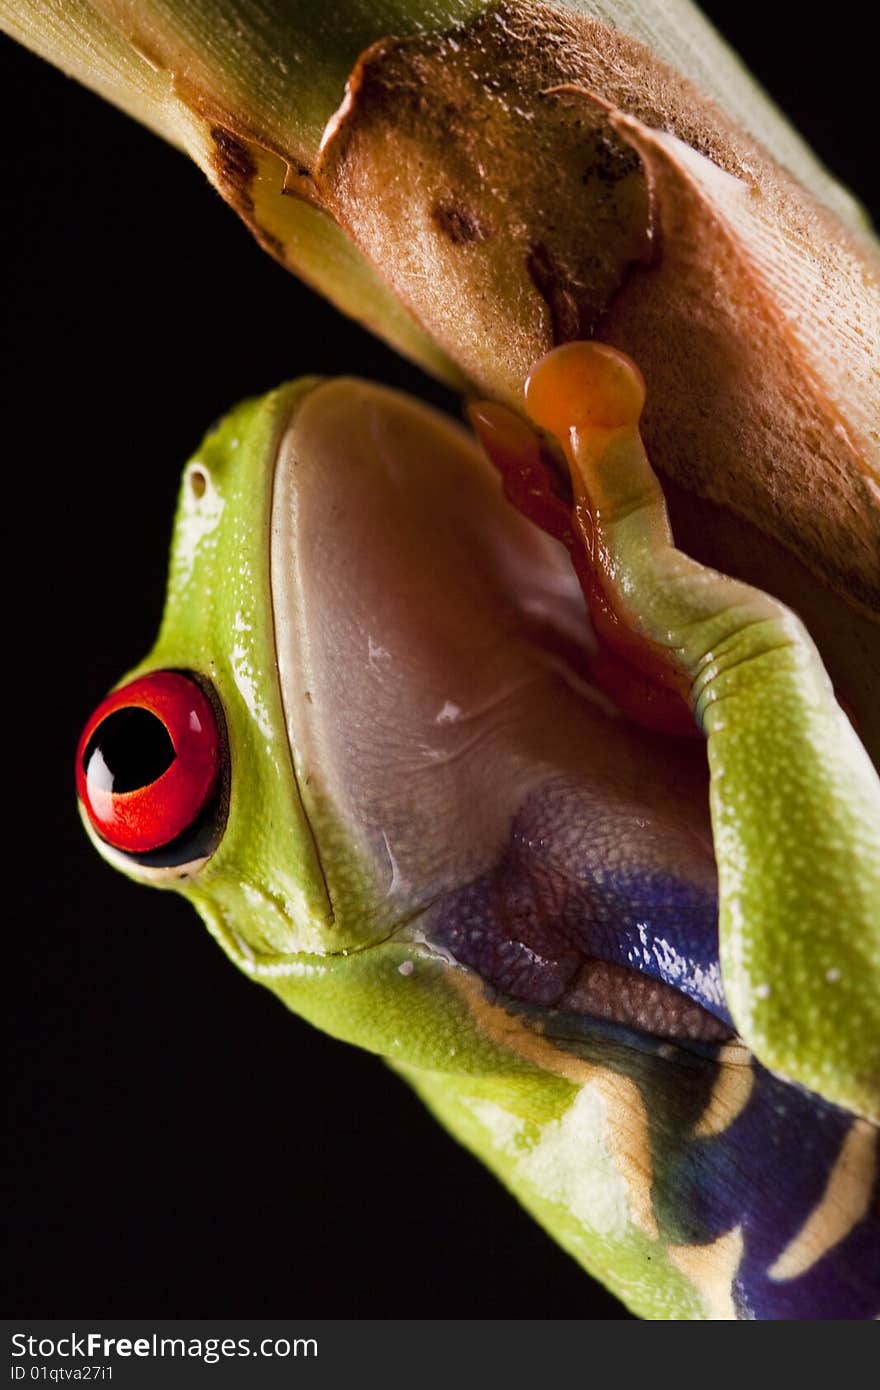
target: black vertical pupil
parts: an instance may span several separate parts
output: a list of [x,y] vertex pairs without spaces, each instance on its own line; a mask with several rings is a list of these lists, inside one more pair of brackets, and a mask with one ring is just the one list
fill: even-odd
[[[173,744],[165,726],[156,715],[143,708],[127,707],[111,713],[103,720],[90,739],[83,757],[83,765],[87,778],[98,782],[105,790],[122,793],[146,787],[154,782],[170,767],[176,756]],[[94,758],[97,762],[91,767]]]

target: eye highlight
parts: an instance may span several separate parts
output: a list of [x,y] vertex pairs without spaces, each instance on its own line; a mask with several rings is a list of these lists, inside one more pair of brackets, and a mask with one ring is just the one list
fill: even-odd
[[143,676],[109,695],[92,714],[81,735],[76,756],[77,792],[96,833],[114,848],[133,855],[148,854],[168,847],[189,831],[194,831],[218,788],[221,764],[221,735],[212,705],[196,681],[176,671],[159,671]]

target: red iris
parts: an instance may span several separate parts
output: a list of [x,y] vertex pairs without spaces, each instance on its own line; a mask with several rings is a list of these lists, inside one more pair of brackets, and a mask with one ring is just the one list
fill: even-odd
[[143,676],[109,695],[95,710],[82,733],[77,750],[76,777],[78,794],[97,833],[113,847],[129,853],[144,853],[165,847],[196,824],[216,789],[219,774],[221,742],[215,715],[208,698],[193,680],[177,672],[159,671]]

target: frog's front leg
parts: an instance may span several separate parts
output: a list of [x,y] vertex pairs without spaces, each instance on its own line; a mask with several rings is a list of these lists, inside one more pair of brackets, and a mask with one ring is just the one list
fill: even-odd
[[880,785],[876,772],[832,689],[815,646],[799,619],[776,599],[692,561],[674,546],[661,487],[649,463],[638,429],[645,384],[626,356],[600,344],[577,343],[556,350],[536,366],[527,387],[527,408],[533,420],[561,441],[572,473],[577,517],[594,557],[607,598],[625,625],[670,654],[689,684],[691,706],[708,743],[711,813],[719,880],[720,959],[725,993],[736,1027],[759,1059],[775,1072],[874,1120],[880,1115]]

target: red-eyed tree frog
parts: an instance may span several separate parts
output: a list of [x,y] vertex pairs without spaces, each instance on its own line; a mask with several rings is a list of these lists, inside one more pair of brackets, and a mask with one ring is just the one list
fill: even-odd
[[775,599],[691,561],[674,546],[661,490],[638,435],[644,389],[636,366],[615,350],[581,342],[554,350],[530,375],[523,418],[489,404],[471,411],[483,449],[459,427],[407,398],[361,381],[308,379],[237,407],[205,440],[183,475],[164,620],[154,651],[95,712],[82,734],[76,772],[83,821],[100,853],[131,877],[184,893],[230,959],[318,1027],[387,1058],[456,1137],[483,1160],[560,1243],[640,1315],[653,1318],[872,1318],[880,1313],[877,1127],[880,1120],[880,782],[801,622]]

